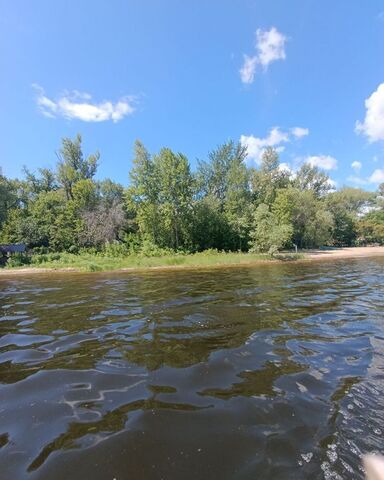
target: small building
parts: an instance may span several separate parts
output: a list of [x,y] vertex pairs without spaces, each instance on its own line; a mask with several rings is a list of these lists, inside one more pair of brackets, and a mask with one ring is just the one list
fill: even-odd
[[11,254],[16,253],[25,253],[26,251],[26,245],[24,244],[0,244],[0,264],[4,265]]

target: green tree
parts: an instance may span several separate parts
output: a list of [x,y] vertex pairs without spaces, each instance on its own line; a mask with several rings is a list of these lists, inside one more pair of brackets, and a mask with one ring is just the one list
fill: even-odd
[[228,191],[231,187],[231,178],[233,178],[233,170],[244,164],[246,156],[246,148],[239,143],[234,144],[233,140],[221,145],[215,150],[211,151],[208,155],[208,161],[200,161],[198,164],[197,179],[200,196],[210,195],[218,199],[223,211]]
[[225,198],[225,204],[224,209],[227,220],[232,232],[232,237],[235,239],[231,248],[241,250],[247,247],[249,232],[251,221],[251,202],[250,179],[249,172],[245,165],[243,160],[232,163],[228,171],[227,178],[227,182],[228,186]]
[[55,173],[51,169],[45,168],[39,168],[38,170],[39,176],[29,170],[25,165],[23,168],[25,189],[31,196],[36,195],[42,192],[48,192],[54,190],[58,188],[56,181]]
[[76,183],[81,180],[92,179],[96,172],[100,156],[99,152],[89,155],[85,160],[82,151],[82,139],[80,134],[77,134],[74,140],[67,138],[62,138],[62,147],[58,155],[59,159],[57,177],[59,184],[63,187],[68,200],[73,200],[73,188]]
[[[138,229],[142,237],[148,238],[156,245],[159,241],[160,230],[159,226],[161,221],[159,207],[159,189],[160,187],[154,163],[148,152],[140,141],[136,139],[135,146],[135,155],[133,161],[133,167],[130,174],[131,185],[126,194],[127,206],[127,211],[130,212],[131,224],[131,228],[134,230]],[[137,224],[137,229],[134,225]]]
[[193,192],[194,182],[190,170],[190,166],[187,158],[180,153],[176,154],[167,148],[163,148],[154,160],[156,176],[159,186],[159,210],[161,218],[162,232],[162,246],[178,249],[182,247],[187,247],[191,245],[191,228]]
[[11,209],[15,207],[18,203],[17,194],[12,183],[2,175],[0,175],[0,230],[7,219],[7,218]]
[[265,204],[270,205],[274,202],[278,189],[287,188],[290,182],[290,177],[289,172],[280,168],[279,156],[276,150],[269,146],[262,154],[261,164],[259,169],[253,169],[251,177],[252,189],[254,201],[256,205]]
[[329,177],[326,173],[322,171],[316,166],[312,166],[308,163],[304,163],[301,167],[296,173],[295,178],[292,185],[300,190],[308,190],[312,191],[314,195],[318,198],[322,197],[328,193],[332,188]]
[[213,249],[226,250],[230,249],[231,231],[226,215],[221,209],[219,200],[215,196],[208,195],[197,200],[194,205],[194,210],[192,226],[192,232],[193,244],[196,249],[200,251],[207,249]]
[[305,248],[318,247],[332,242],[332,230],[334,226],[333,221],[332,214],[326,210],[324,202],[318,199],[313,190],[300,190],[292,187],[285,189],[280,189],[277,193],[272,209],[279,221],[288,223],[293,226],[293,243],[300,248]]
[[97,185],[98,193],[101,202],[104,206],[109,207],[116,204],[120,204],[124,203],[124,187],[120,184],[115,182],[108,178],[98,182]]
[[259,252],[268,253],[272,255],[278,252],[285,245],[290,241],[293,231],[292,226],[286,223],[280,223],[276,215],[271,212],[267,204],[260,204],[254,212],[253,227],[250,234],[251,239],[250,243],[251,251],[255,251]]

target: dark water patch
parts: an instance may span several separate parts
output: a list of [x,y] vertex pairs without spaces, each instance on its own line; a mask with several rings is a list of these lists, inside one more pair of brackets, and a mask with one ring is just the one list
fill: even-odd
[[384,262],[382,258],[328,263],[264,265],[252,268],[147,273],[143,274],[41,275],[32,278],[0,279],[0,478],[25,479],[180,479],[290,479],[323,478],[362,479],[361,454],[383,449],[384,423]]

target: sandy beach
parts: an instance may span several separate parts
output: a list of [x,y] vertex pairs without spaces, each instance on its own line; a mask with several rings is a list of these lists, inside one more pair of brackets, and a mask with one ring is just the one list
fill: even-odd
[[371,257],[384,255],[384,246],[370,246],[366,247],[350,247],[333,249],[325,250],[326,249],[309,250],[305,252],[306,259],[312,259],[325,260],[333,258],[337,259],[340,258],[348,258],[367,257]]

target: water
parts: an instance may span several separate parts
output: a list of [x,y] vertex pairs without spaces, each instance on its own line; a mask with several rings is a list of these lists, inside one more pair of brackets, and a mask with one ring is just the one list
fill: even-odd
[[262,265],[252,268],[235,268],[200,271],[154,272],[143,274],[63,274],[0,278],[0,479],[96,479],[184,479],[362,479],[361,454],[384,449],[384,258],[325,263]]

